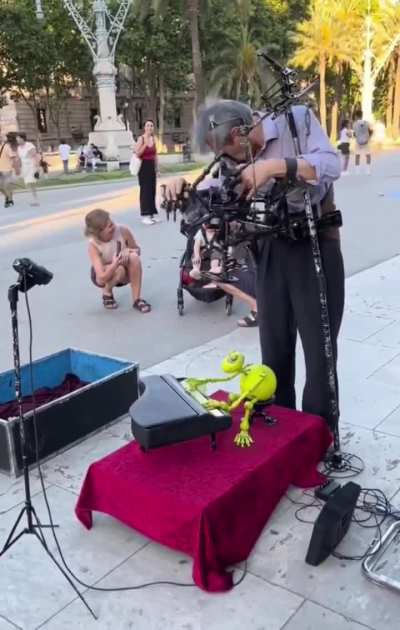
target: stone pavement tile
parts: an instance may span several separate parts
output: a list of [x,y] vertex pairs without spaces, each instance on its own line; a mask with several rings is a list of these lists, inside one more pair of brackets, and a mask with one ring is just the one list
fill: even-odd
[[[171,586],[157,586],[135,591],[105,594],[93,593],[88,594],[88,599],[99,616],[98,623],[91,619],[78,601],[74,602],[42,626],[40,630],[96,630],[100,627],[104,630],[127,630],[131,628],[138,630],[220,630],[225,627],[231,630],[279,630],[302,603],[302,598],[248,574],[240,586],[225,594],[208,594],[197,588],[182,588]],[[188,583],[192,582],[190,558],[153,543],[139,552],[100,582],[99,586],[120,586],[156,580],[170,580]]]
[[[250,572],[263,578],[269,582],[285,588],[337,613],[376,630],[392,630],[398,627],[399,613],[398,594],[378,587],[363,576],[361,572],[361,563],[357,561],[340,560],[331,556],[319,566],[313,567],[306,564],[305,559],[312,532],[312,525],[298,522],[295,517],[296,506],[292,506],[272,529],[268,524],[256,545],[249,562]],[[338,549],[343,555],[358,555],[366,551],[375,533],[375,529],[363,529],[353,523]],[[306,510],[301,513],[301,518],[313,522],[317,516],[316,510]],[[292,625],[292,629],[301,630],[302,626]],[[326,627],[317,624],[312,630]],[[400,564],[398,556],[396,566],[400,571]],[[377,479],[374,487],[382,485]],[[337,625],[338,629],[346,626]]]
[[373,377],[367,380],[349,379],[340,379],[340,406],[342,422],[348,422],[352,424],[371,429],[375,428],[400,405],[400,388],[396,388],[374,380]]
[[341,427],[341,445],[343,453],[350,453],[362,458],[365,467],[362,473],[353,480],[365,488],[380,488],[388,497],[392,497],[400,487],[400,439],[394,436],[354,426],[344,422]]
[[397,349],[391,348],[381,347],[377,345],[368,345],[366,342],[362,343],[345,339],[339,337],[338,364],[338,371],[340,382],[345,379],[352,379],[361,380],[368,377],[375,372],[397,357],[399,353]]
[[400,382],[400,355],[396,355],[392,360],[381,366],[377,365],[375,371],[369,375],[369,381],[378,381],[394,387],[398,387]]
[[366,630],[371,629],[371,626],[362,625],[334,612],[306,600],[297,612],[284,627],[284,630]]
[[220,369],[220,364],[224,356],[230,351],[237,350],[244,353],[247,362],[260,362],[260,357],[259,336],[258,329],[242,329],[238,329],[228,334],[207,343],[200,347],[196,347],[188,350],[163,362],[146,369],[145,372],[150,374],[171,373],[177,376],[194,376],[198,377],[204,375],[205,377],[223,375]]
[[123,428],[116,425],[116,424],[90,437],[46,462],[41,466],[47,483],[51,483],[73,491],[79,493],[84,478],[87,470],[90,464],[123,446],[127,443],[128,432],[126,419],[125,418]]
[[397,407],[394,411],[379,424],[376,428],[377,431],[393,435],[400,436],[400,407]]
[[346,309],[341,326],[340,334],[342,338],[360,342],[364,341],[370,337],[379,333],[379,331],[384,331],[389,325],[395,323],[394,319],[388,316],[383,316],[378,317],[374,315],[355,313]]
[[[34,537],[25,535],[1,558],[0,589],[5,602],[2,606],[2,611],[6,617],[27,630],[33,629],[68,603],[74,599],[75,595],[69,584],[54,566],[39,543]],[[94,529],[87,531],[79,522],[73,513],[77,498],[72,492],[54,486],[49,489],[48,496],[53,516],[53,522],[60,525],[57,534],[67,563],[83,581],[91,583],[105,575],[136,551],[146,544],[146,539],[131,529],[126,527],[110,517],[96,513]],[[19,511],[15,509],[3,514],[0,523],[0,537],[2,541],[6,538]],[[41,523],[49,523],[43,496],[35,497],[34,504]],[[55,552],[55,544],[50,532],[45,532],[50,550]]]
[[[0,473],[0,515],[11,508],[24,501],[25,494],[24,493],[24,484],[23,477],[15,478]],[[32,472],[31,477],[31,493],[34,494],[41,490],[41,485],[39,480]],[[49,485],[47,481],[45,485]]]
[[0,630],[20,630],[17,626],[11,623],[2,617],[0,615]]
[[389,347],[394,348],[400,350],[400,321],[394,321],[383,328],[368,338],[365,342],[369,345],[377,345],[385,347]]

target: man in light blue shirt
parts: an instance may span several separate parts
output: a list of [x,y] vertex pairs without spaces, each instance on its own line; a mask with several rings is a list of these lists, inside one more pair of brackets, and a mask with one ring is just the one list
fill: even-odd
[[[295,354],[297,331],[300,335],[305,355],[306,379],[302,404],[303,410],[323,416],[332,425],[326,363],[320,316],[320,299],[309,237],[296,242],[284,237],[265,237],[259,244],[256,255],[257,269],[257,300],[262,356],[262,361],[275,371],[278,383],[276,403],[288,407],[295,408]],[[285,115],[266,118],[253,127],[254,119],[252,110],[244,104],[236,101],[219,101],[199,111],[196,131],[197,141],[201,150],[213,150],[216,154],[223,153],[240,162],[247,162],[251,157],[254,163],[242,170],[241,179],[244,191],[248,196],[269,186],[277,179],[286,177],[299,182],[286,196],[285,210],[290,214],[304,211],[304,183],[309,187],[312,203],[323,214],[334,209],[332,184],[340,175],[340,159],[313,113],[303,105],[292,108],[301,150],[297,157],[293,140]],[[332,229],[319,235],[321,254],[327,285],[328,306],[335,363],[337,358],[337,340],[344,307],[344,272],[338,230]],[[169,186],[169,194],[173,199],[180,190],[183,180],[177,180]],[[247,134],[242,133],[244,128],[251,129]]]

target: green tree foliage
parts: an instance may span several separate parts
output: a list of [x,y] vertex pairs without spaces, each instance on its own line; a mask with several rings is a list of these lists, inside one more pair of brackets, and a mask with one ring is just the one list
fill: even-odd
[[190,42],[184,18],[179,10],[180,0],[170,0],[168,14],[158,13],[150,11],[139,19],[137,14],[133,13],[129,16],[117,50],[117,64],[120,69],[121,87],[123,82],[128,86],[132,96],[145,96],[147,101],[147,113],[150,117],[155,118],[158,109],[160,113],[161,136],[163,132],[165,111],[168,106],[173,106],[174,97],[187,94],[190,87],[189,78],[191,70]]
[[291,35],[299,18],[304,17],[308,0],[236,0],[227,4],[224,0],[209,0],[207,12],[203,13],[201,23],[201,37],[204,53],[204,67],[209,92],[216,92],[223,97],[233,97],[252,101],[254,105],[259,105],[262,92],[259,67],[256,52],[261,48],[266,48],[278,61],[287,62],[288,54],[293,48]]
[[30,106],[36,122],[36,108],[42,104],[47,105],[56,127],[59,128],[60,117],[68,97],[73,89],[91,80],[91,62],[87,47],[81,39],[60,0],[47,0],[44,4],[46,12],[46,19],[43,23],[37,21],[32,0],[15,0],[0,5],[0,91],[7,90],[15,100],[22,99]]

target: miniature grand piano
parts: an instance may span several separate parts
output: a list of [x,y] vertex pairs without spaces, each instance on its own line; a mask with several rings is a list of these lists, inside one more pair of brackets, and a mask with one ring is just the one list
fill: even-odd
[[216,445],[216,433],[230,428],[232,424],[231,415],[219,410],[206,410],[203,405],[208,398],[199,392],[188,393],[176,378],[170,375],[151,375],[144,378],[141,382],[141,395],[138,399],[130,408],[132,432],[135,438],[143,450],[147,450],[158,447],[210,435],[213,449]]

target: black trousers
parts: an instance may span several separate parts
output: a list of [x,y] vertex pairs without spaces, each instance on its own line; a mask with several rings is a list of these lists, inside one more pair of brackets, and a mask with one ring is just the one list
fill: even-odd
[[155,203],[156,191],[156,181],[155,160],[143,160],[138,174],[138,178],[140,187],[140,212],[141,216],[152,216],[158,214]]
[[[306,240],[294,242],[278,238],[266,240],[259,249],[257,259],[257,299],[262,357],[262,361],[275,371],[278,383],[276,397],[277,404],[291,408],[296,408],[295,385],[295,353],[297,332],[298,330],[304,350],[306,369],[306,381],[303,393],[302,407],[303,411],[320,415],[329,421],[330,412],[326,365],[320,319],[320,300],[310,242]],[[319,239],[324,272],[326,277],[328,306],[335,363],[337,359],[337,340],[344,308],[344,269],[339,240],[323,238]]]

